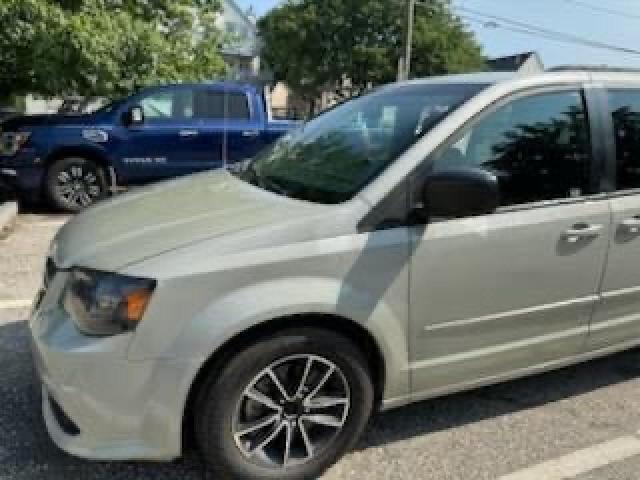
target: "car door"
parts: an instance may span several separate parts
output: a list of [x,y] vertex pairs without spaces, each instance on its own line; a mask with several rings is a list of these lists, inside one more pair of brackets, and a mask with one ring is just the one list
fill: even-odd
[[251,96],[241,91],[229,91],[226,98],[227,104],[227,163],[232,164],[253,157],[264,145],[264,106],[259,104],[257,95]]
[[211,167],[213,150],[204,132],[201,124],[194,115],[194,88],[187,86],[177,86],[155,90],[135,98],[132,103],[142,107],[144,114],[144,123],[124,128],[117,155],[124,168],[125,175],[129,181],[148,181],[188,174]]
[[622,86],[609,88],[604,103],[607,107],[604,113],[605,130],[610,142],[609,168],[607,169],[610,184],[615,188],[611,195],[611,205],[613,218],[610,249],[602,284],[602,299],[595,312],[592,322],[588,347],[595,350],[629,342],[636,343],[640,340],[640,251],[640,89]]
[[251,103],[251,97],[247,92],[231,88],[227,85],[218,85],[218,86],[199,89],[196,94],[195,109],[195,115],[201,122],[202,133],[210,147],[210,156],[211,167],[219,167],[227,164],[231,164],[251,157],[259,150],[262,144],[262,125],[255,117],[255,108]]
[[410,306],[410,351],[412,387],[416,397],[495,380],[529,368],[575,355],[584,347],[593,308],[598,299],[598,290],[608,246],[610,212],[607,200],[597,195],[594,177],[594,156],[583,91],[578,86],[529,92],[507,99],[479,115],[429,158],[426,172],[469,166],[487,170],[498,177],[502,206],[493,214],[458,219],[432,219],[428,224],[412,227]]

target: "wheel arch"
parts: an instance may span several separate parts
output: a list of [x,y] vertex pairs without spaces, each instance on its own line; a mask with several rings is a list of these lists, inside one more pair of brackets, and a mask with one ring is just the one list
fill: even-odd
[[195,404],[206,378],[236,352],[249,346],[258,341],[269,337],[289,328],[309,327],[322,329],[343,335],[358,346],[367,360],[374,387],[374,408],[378,410],[382,403],[386,379],[386,365],[383,350],[371,332],[355,321],[336,314],[314,313],[307,313],[279,317],[253,326],[237,334],[229,339],[202,364],[191,383],[184,406],[182,414],[182,436],[183,450],[185,445],[192,445],[193,439],[193,417]]

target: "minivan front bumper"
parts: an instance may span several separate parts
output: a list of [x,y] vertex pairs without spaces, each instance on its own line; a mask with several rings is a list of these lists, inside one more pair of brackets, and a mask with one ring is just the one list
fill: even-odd
[[93,338],[82,335],[56,301],[51,299],[53,292],[48,292],[30,317],[33,357],[36,371],[42,385],[42,410],[47,429],[54,443],[67,453],[89,459],[104,460],[172,460],[181,455],[183,409],[189,386],[184,382],[192,377],[195,366],[188,361],[162,360],[133,362],[128,360],[126,353],[131,333],[105,338]]

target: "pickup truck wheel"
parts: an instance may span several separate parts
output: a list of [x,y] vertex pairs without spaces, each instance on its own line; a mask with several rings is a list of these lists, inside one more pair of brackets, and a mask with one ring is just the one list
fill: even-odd
[[104,169],[93,160],[79,157],[68,157],[54,162],[49,168],[46,175],[45,186],[47,197],[56,208],[69,212],[76,213],[105,197],[108,189]]
[[373,404],[373,388],[366,361],[357,346],[341,335],[315,328],[293,328],[273,335],[235,354],[222,369],[213,369],[200,390],[194,412],[196,438],[204,458],[219,478],[277,480],[298,480],[315,479],[355,443],[366,426]]

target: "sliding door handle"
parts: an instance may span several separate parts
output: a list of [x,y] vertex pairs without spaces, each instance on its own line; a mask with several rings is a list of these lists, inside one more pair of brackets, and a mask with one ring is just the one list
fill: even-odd
[[624,228],[625,227],[628,232],[634,234],[640,233],[640,217],[632,217],[622,221],[621,224]]
[[604,226],[595,224],[594,225],[586,224],[576,224],[571,227],[564,232],[564,236],[569,243],[574,243],[580,240],[580,239],[597,237],[601,232]]

